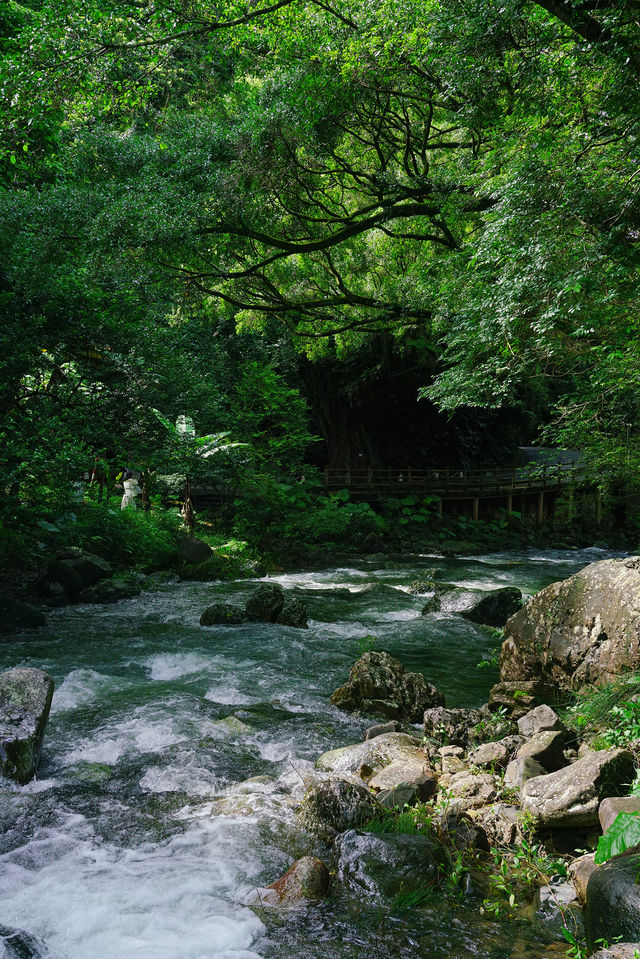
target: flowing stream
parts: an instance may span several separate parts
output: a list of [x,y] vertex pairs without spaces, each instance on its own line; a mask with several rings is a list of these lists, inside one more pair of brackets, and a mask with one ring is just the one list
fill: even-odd
[[51,959],[358,959],[422,956],[436,959],[540,957],[546,935],[532,923],[497,923],[479,914],[478,902],[439,903],[396,917],[384,902],[346,896],[337,890],[325,904],[286,912],[253,910],[246,905],[256,888],[272,882],[299,856],[323,850],[298,826],[292,805],[313,762],[323,750],[359,741],[368,722],[353,719],[329,705],[330,692],[344,682],[366,636],[442,689],[450,706],[482,704],[497,672],[475,667],[496,645],[491,631],[455,616],[419,615],[426,599],[406,591],[412,580],[430,578],[485,588],[515,584],[529,594],[608,554],[595,550],[506,553],[471,558],[407,557],[401,562],[349,561],[347,566],[270,576],[307,602],[311,627],[305,631],[269,624],[203,628],[197,624],[202,610],[213,602],[244,602],[257,583],[167,584],[134,599],[107,606],[71,606],[51,613],[48,628],[17,635],[0,645],[0,669],[22,664],[42,668],[54,676],[56,687],[38,779],[25,787],[0,785],[0,923],[23,929],[45,940]]

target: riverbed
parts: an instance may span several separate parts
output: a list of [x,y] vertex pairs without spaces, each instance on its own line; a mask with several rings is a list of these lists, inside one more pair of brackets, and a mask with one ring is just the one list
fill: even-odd
[[295,800],[316,757],[327,749],[359,741],[369,721],[352,718],[332,707],[328,699],[365,647],[388,651],[444,691],[448,706],[480,706],[497,677],[496,668],[476,668],[496,647],[495,632],[452,615],[419,616],[426,597],[407,592],[412,580],[433,579],[486,589],[515,584],[528,594],[612,554],[597,549],[577,551],[525,551],[474,557],[413,556],[395,560],[350,560],[343,565],[270,576],[308,604],[309,630],[265,624],[202,628],[198,622],[202,609],[215,602],[244,603],[256,581],[201,584],[171,582],[114,605],[65,607],[50,614],[47,628],[18,634],[0,645],[0,669],[22,664],[42,668],[55,677],[56,689],[37,781],[25,786],[0,785],[0,921],[42,938],[52,959],[381,959],[416,956],[434,959],[533,959],[540,954],[549,935],[535,924],[490,922],[470,898],[395,914],[387,903],[335,892],[325,904],[282,914],[248,907],[256,888],[272,882],[297,858],[310,852],[329,854],[296,823]]

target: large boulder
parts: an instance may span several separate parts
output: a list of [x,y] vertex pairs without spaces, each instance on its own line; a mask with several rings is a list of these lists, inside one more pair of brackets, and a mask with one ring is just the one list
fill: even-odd
[[0,634],[13,632],[24,628],[45,626],[46,622],[44,614],[39,610],[30,605],[7,596],[0,596]]
[[444,706],[444,696],[420,674],[407,672],[401,663],[385,652],[367,652],[353,665],[347,682],[332,694],[331,703],[341,709],[382,715],[410,723],[417,723],[422,720],[425,710],[435,706]]
[[190,564],[198,564],[204,562],[212,556],[213,551],[209,545],[201,540],[184,532],[179,535],[177,546],[178,554],[179,559],[185,563]]
[[54,688],[53,678],[41,670],[23,667],[15,667],[0,674],[0,773],[23,784],[33,778],[39,760],[45,728],[48,719]]
[[540,826],[553,828],[593,826],[598,824],[598,808],[603,799],[627,791],[629,784],[634,778],[634,759],[630,752],[620,749],[611,749],[589,753],[569,766],[547,775],[531,778],[522,786],[522,807],[534,816]]
[[623,671],[640,668],[640,556],[626,559],[605,560],[588,566],[565,581],[552,584],[539,593],[508,621],[501,653],[501,681],[543,680],[561,689],[579,688],[586,684],[608,682]]
[[593,949],[600,938],[609,941],[619,938],[626,942],[640,942],[640,884],[636,881],[640,870],[640,855],[617,856],[600,866],[592,872],[587,887],[585,914],[585,922],[588,946]]
[[302,629],[308,628],[307,613],[306,605],[297,597],[285,597],[284,603],[277,619],[279,624]]

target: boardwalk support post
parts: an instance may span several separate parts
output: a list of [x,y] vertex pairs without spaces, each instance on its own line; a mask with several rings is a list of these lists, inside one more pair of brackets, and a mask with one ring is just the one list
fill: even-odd
[[542,490],[538,493],[537,516],[537,525],[542,527],[544,516],[544,491]]
[[479,497],[475,497],[473,500],[473,520],[476,521],[479,519]]

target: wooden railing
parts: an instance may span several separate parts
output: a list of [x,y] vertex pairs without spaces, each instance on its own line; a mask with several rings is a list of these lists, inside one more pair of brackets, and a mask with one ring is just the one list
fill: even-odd
[[409,493],[425,495],[435,495],[445,499],[482,497],[507,494],[514,491],[543,491],[565,486],[573,486],[585,482],[586,472],[582,464],[574,462],[565,464],[539,465],[513,469],[418,469],[410,467],[382,468],[345,468],[326,467],[324,473],[324,486],[327,491],[346,489],[353,493],[384,494],[398,496]]

